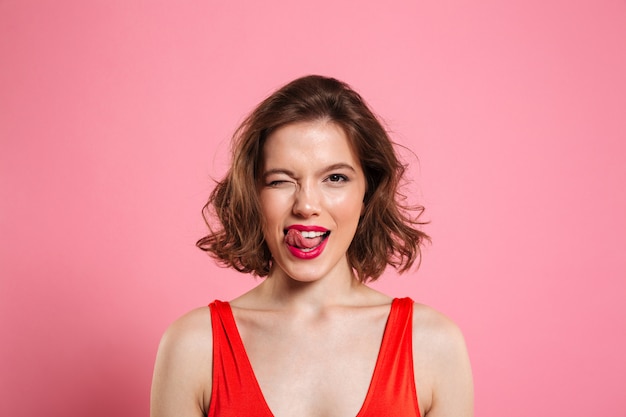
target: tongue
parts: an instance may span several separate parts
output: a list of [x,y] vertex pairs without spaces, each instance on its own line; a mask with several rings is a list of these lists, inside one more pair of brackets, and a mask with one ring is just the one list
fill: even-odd
[[288,245],[300,248],[312,248],[320,244],[323,239],[323,236],[312,238],[304,238],[300,232],[294,229],[289,229],[285,237],[285,241]]

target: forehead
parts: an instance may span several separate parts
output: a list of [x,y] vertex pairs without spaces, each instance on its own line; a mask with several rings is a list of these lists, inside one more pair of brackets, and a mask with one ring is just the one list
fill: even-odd
[[263,145],[262,156],[262,166],[266,169],[271,165],[278,164],[301,165],[347,163],[360,167],[360,162],[348,137],[342,127],[335,123],[323,120],[307,122],[298,122],[283,126],[270,134]]

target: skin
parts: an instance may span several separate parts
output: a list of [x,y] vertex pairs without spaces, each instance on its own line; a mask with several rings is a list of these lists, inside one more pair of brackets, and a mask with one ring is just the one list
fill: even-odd
[[[366,184],[360,163],[341,128],[329,121],[288,124],[275,132],[266,140],[259,194],[264,220],[264,233],[274,261],[271,273],[262,283],[249,292],[231,301],[236,322],[261,390],[274,416],[333,417],[356,416],[365,398],[373,372],[392,299],[360,283],[355,277],[347,261],[346,253],[362,212]],[[413,322],[413,349],[415,378],[421,415],[425,417],[469,417],[473,415],[473,394],[471,370],[463,337],[455,324],[441,314],[426,306],[415,304]],[[208,411],[211,389],[212,361],[211,319],[209,309],[204,307],[187,314],[172,324],[163,337],[157,357],[152,390],[151,417],[201,417]],[[293,224],[321,226],[331,231],[322,254],[314,259],[302,260],[289,253],[284,241],[284,229]]]

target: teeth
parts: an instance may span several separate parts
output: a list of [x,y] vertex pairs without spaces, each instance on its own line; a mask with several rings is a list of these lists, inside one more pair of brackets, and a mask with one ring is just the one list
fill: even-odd
[[322,236],[326,233],[325,232],[307,231],[301,231],[302,236],[305,238],[314,238]]

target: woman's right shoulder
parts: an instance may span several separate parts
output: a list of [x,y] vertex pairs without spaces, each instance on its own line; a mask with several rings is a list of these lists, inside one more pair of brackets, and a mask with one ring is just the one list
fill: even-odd
[[163,341],[169,342],[171,341],[186,344],[202,342],[211,341],[212,337],[211,316],[210,308],[206,306],[194,309],[181,316],[168,326],[163,336]]
[[159,355],[164,355],[168,360],[176,362],[179,367],[189,363],[190,367],[206,361],[210,364],[212,361],[212,334],[211,313],[209,307],[201,307],[190,311],[177,319],[167,328],[162,337],[159,347]]
[[158,349],[153,378],[151,402],[151,416],[168,416],[181,415],[181,410],[185,411],[182,415],[202,415],[206,410],[211,392],[212,358],[213,353],[212,344],[211,315],[209,307],[202,307],[193,310],[174,321],[167,329],[163,335]]

